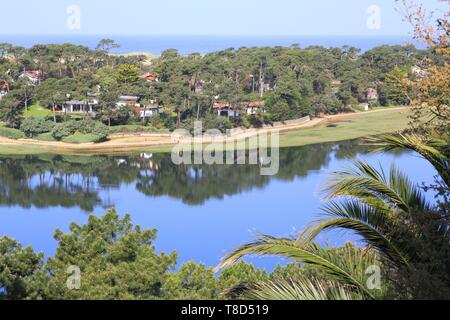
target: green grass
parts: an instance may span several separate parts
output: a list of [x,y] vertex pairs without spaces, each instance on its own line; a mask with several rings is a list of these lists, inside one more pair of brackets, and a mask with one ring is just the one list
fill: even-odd
[[21,131],[17,129],[0,126],[0,136],[12,139],[19,139],[26,138],[25,134]]
[[40,134],[33,138],[33,139],[43,141],[56,141],[53,137],[51,133],[52,132],[46,132],[48,133],[44,133]]
[[99,136],[92,134],[84,134],[77,132],[76,133],[63,139],[62,141],[68,143],[78,144],[85,143],[93,143],[98,141],[99,140]]
[[33,117],[44,117],[52,115],[52,111],[41,106],[39,102],[37,102],[30,106],[29,106],[27,111],[24,111],[24,115],[26,116]]
[[141,133],[139,132],[146,133],[167,132],[169,131],[167,130],[159,130],[153,127],[146,126],[140,125],[117,125],[119,126],[114,126],[110,127],[110,134],[114,134],[123,133],[125,134],[130,133]]
[[347,119],[343,118],[329,126],[325,124],[312,128],[307,128],[284,132],[280,133],[280,143],[281,147],[286,147],[299,146],[320,143],[348,140],[402,130],[408,126],[408,114],[406,109],[396,110],[386,110],[382,112],[367,113],[363,113],[351,116]]

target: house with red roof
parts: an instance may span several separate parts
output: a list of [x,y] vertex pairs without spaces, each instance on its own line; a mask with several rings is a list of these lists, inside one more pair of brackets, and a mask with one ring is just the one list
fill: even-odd
[[145,74],[141,76],[141,79],[146,81],[149,82],[158,82],[158,78],[153,74],[149,72],[145,73]]
[[44,75],[43,71],[39,70],[28,70],[30,71],[24,70],[19,76],[19,78],[23,79],[27,79],[34,84],[36,84],[42,80],[43,80],[44,76]]
[[239,107],[231,105],[232,104],[226,103],[214,103],[213,108],[214,109],[217,111],[219,117],[220,116],[236,118],[240,115],[239,111]]
[[8,82],[4,81],[2,82],[0,82],[0,99],[6,95],[9,91],[9,86]]

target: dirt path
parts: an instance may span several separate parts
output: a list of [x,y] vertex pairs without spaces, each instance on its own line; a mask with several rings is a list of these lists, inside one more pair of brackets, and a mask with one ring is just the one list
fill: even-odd
[[[28,146],[33,146],[42,147],[48,150],[60,150],[70,152],[84,152],[82,153],[94,152],[125,151],[129,150],[155,146],[168,146],[175,143],[170,134],[130,134],[128,135],[112,135],[111,140],[100,143],[75,144],[60,142],[42,141],[27,139],[21,139],[17,140],[0,137],[0,145]],[[381,112],[406,109],[406,107],[400,107],[396,108],[383,109],[360,113],[348,113],[335,115],[331,115],[319,118],[315,118],[305,123],[289,125],[283,125],[260,129],[253,129],[245,130],[239,136],[239,138],[248,138],[262,131],[266,132],[294,130],[315,127],[324,123],[339,122],[340,120],[371,113]],[[224,141],[237,138],[236,137],[220,139]],[[208,143],[212,139],[203,139],[203,142]]]

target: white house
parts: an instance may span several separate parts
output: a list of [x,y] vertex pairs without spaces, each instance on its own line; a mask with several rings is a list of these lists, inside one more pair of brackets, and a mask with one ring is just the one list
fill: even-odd
[[140,106],[135,108],[136,113],[138,113],[141,118],[153,117],[159,114],[159,105],[152,100],[149,105],[145,106]]
[[247,114],[250,115],[255,115],[259,113],[264,113],[265,111],[264,107],[265,107],[264,101],[256,101],[252,102],[246,102],[244,103],[242,108],[245,109]]
[[97,105],[96,104],[91,102],[86,101],[82,101],[73,100],[62,103],[56,111],[62,112],[65,113],[93,113],[93,106]]
[[216,111],[217,109],[218,116],[232,117],[234,118],[239,116],[240,114],[238,108],[235,107],[230,105],[231,104],[215,103],[213,107]]
[[142,106],[141,105],[139,102],[140,98],[137,96],[129,96],[125,95],[123,96],[119,96],[118,101],[116,105],[119,107],[132,106],[137,108]]

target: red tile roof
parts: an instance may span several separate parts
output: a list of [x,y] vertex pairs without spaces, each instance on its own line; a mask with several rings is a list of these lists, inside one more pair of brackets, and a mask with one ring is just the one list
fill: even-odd
[[243,105],[246,107],[263,107],[265,105],[264,101],[254,101],[252,102],[245,102]]
[[154,75],[148,72],[141,76],[141,79],[149,81],[156,81],[157,79],[158,78]]
[[43,78],[43,71],[39,70],[31,70],[29,71],[25,71],[23,74],[28,76],[31,77],[39,79],[39,78]]
[[231,104],[225,103],[214,103],[213,108],[216,109],[220,109],[220,110],[228,108],[233,108],[229,105]]
[[9,84],[5,81],[1,82],[0,83],[0,89],[7,90],[9,89]]
[[[259,108],[264,106],[265,105],[264,101],[255,101],[253,102],[245,102],[241,104],[242,107],[249,108]],[[236,106],[232,106],[228,103],[215,103],[213,107],[215,109],[224,109],[228,108],[233,109],[239,108]]]

